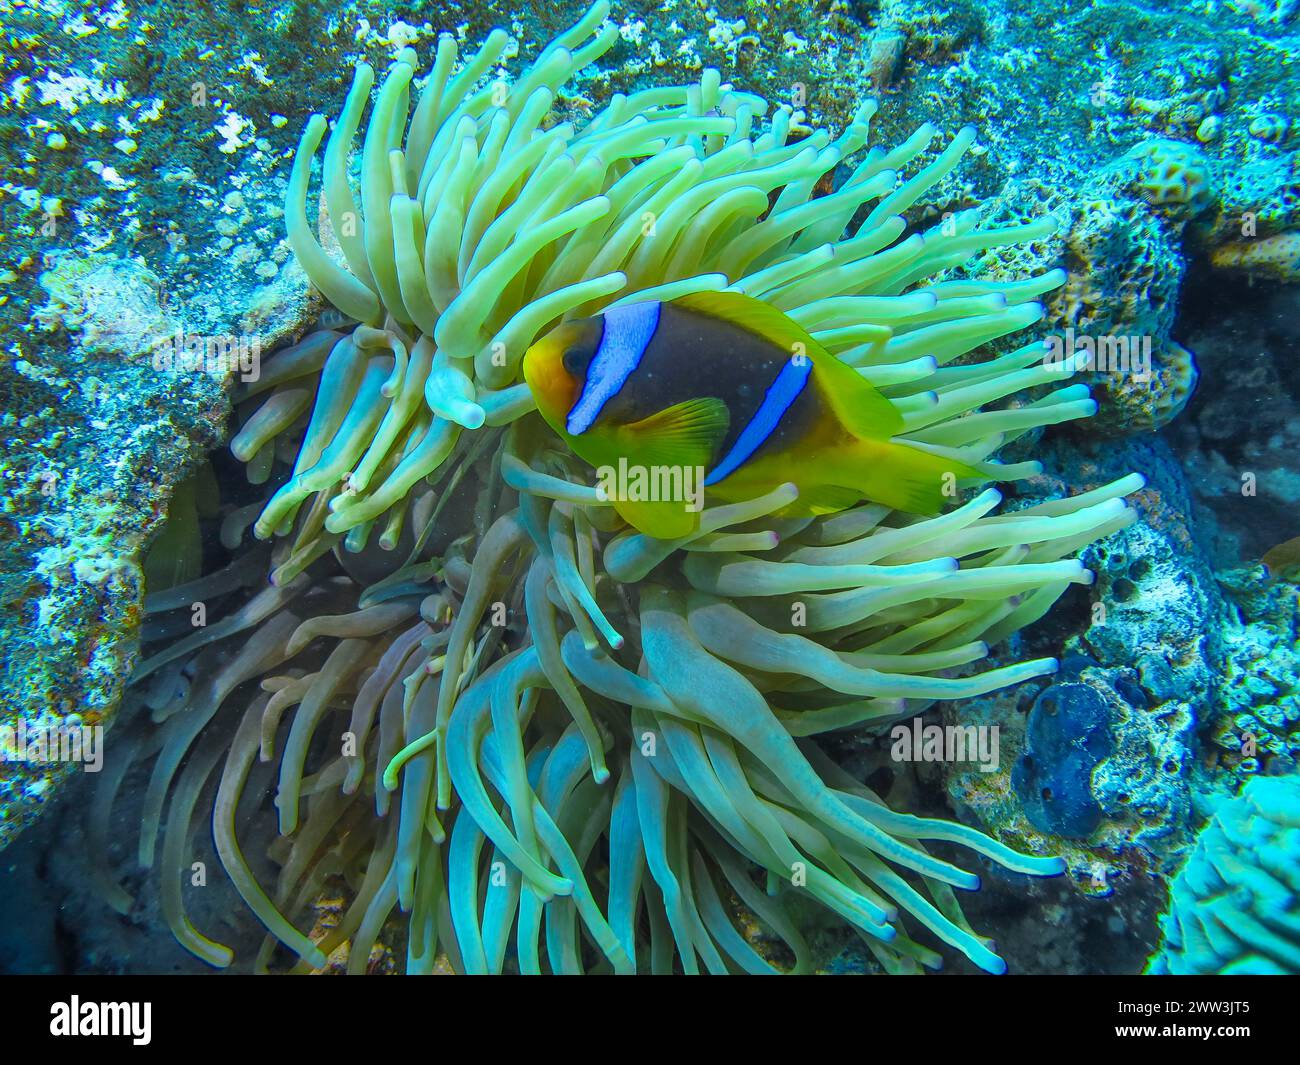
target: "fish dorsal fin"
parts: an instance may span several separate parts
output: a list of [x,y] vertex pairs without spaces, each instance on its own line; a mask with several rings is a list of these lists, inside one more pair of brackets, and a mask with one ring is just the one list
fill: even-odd
[[664,409],[639,421],[622,426],[618,431],[623,445],[620,449],[629,459],[650,466],[706,466],[710,464],[717,446],[726,435],[730,418],[726,405],[718,398],[704,397],[686,401]]
[[728,322],[795,354],[803,351],[811,360],[829,403],[845,428],[857,436],[868,439],[888,439],[902,430],[902,418],[892,403],[854,369],[828,352],[801,326],[780,310],[762,301],[735,292],[703,292],[682,297],[671,302],[682,309]]

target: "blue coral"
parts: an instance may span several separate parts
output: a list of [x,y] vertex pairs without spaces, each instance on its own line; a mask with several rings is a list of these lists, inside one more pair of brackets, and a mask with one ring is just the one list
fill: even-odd
[[1300,974],[1300,776],[1252,779],[1237,798],[1222,802],[1199,835],[1193,853],[1173,883],[1169,910],[1162,919],[1163,943],[1147,964],[1149,975],[1237,974]]

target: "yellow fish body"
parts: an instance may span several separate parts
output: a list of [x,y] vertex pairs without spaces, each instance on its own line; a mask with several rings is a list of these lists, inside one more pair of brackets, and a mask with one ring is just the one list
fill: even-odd
[[890,440],[903,426],[895,407],[854,369],[827,352],[791,318],[766,303],[735,293],[703,293],[667,302],[646,301],[612,308],[595,317],[564,323],[530,347],[523,361],[524,376],[544,419],[578,456],[595,467],[619,514],[638,530],[662,539],[688,535],[697,528],[701,489],[724,501],[746,501],[789,481],[799,489],[799,499],[781,513],[796,517],[847,509],[864,498],[909,512],[936,514],[957,478],[980,476],[969,466]]

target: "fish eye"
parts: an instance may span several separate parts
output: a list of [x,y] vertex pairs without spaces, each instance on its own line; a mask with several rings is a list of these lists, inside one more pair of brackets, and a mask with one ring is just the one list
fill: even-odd
[[585,375],[600,346],[603,335],[603,322],[598,318],[575,321],[568,324],[562,342],[564,347],[561,361],[564,371],[572,377],[580,379]]

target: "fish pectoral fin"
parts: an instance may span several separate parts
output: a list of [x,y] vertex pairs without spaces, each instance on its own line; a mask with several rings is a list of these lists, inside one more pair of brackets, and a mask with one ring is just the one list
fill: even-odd
[[691,535],[699,528],[699,512],[689,510],[683,502],[614,500],[614,507],[621,517],[640,532],[658,539],[670,540]]
[[718,445],[727,433],[730,417],[725,403],[718,398],[708,397],[689,400],[667,408],[637,422],[623,426],[618,432],[625,447],[619,449],[631,461],[648,466],[701,467],[709,464]]

